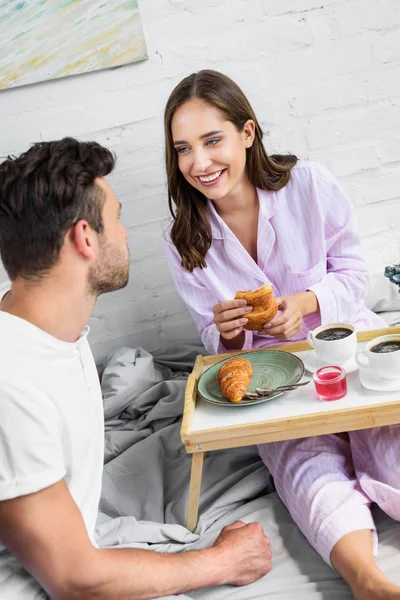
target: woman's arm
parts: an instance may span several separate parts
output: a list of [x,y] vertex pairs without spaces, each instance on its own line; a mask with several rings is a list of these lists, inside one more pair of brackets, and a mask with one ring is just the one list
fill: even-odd
[[360,244],[351,203],[332,174],[321,165],[315,171],[315,185],[317,200],[324,226],[327,273],[319,282],[309,288],[317,296],[322,322],[345,322],[352,318],[360,307],[364,306],[368,290],[368,275],[366,266],[361,256]]
[[[229,350],[252,349],[253,335],[251,331],[243,330],[244,323],[239,321],[245,318],[246,312],[246,303],[241,307],[242,301],[228,299],[222,302],[198,280],[196,276],[182,267],[179,255],[175,247],[166,233],[165,247],[166,255],[170,270],[178,293],[185,304],[199,332],[203,344],[209,353],[216,354]],[[224,323],[229,321],[234,324],[225,328],[227,337],[222,339],[220,331],[224,331]]]
[[308,315],[319,312],[322,323],[335,322],[346,322],[353,319],[364,304],[367,293],[368,279],[366,267],[361,257],[359,239],[356,230],[352,206],[333,175],[321,165],[313,165],[310,169],[311,179],[302,192],[303,197],[309,202],[308,211],[313,210],[313,223],[307,239],[301,239],[300,243],[311,245],[318,244],[318,248],[312,248],[320,253],[321,260],[326,266],[326,271],[315,284],[310,285],[297,293],[282,296],[278,300],[281,313],[275,319],[265,326],[261,333],[270,335],[282,339],[290,339],[302,329],[302,319]]

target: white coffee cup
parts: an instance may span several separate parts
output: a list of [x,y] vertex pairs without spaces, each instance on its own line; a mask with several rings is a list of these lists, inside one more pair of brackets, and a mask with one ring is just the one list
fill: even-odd
[[369,368],[381,377],[389,380],[400,379],[400,349],[395,351],[380,353],[372,351],[373,348],[379,344],[390,342],[396,342],[400,344],[400,334],[390,334],[375,338],[368,343],[365,349],[356,355],[356,360],[359,365],[364,368]]
[[[320,361],[328,365],[342,365],[355,356],[357,349],[357,335],[353,325],[346,323],[329,323],[318,327],[312,331],[309,331],[307,335],[307,341],[314,349]],[[317,335],[335,329],[346,329],[351,331],[352,333],[340,339],[319,339]]]

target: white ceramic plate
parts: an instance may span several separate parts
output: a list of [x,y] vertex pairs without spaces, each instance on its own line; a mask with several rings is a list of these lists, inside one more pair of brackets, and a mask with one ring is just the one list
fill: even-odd
[[391,380],[385,379],[380,376],[369,369],[360,368],[359,375],[361,384],[367,389],[377,391],[396,391],[400,390],[400,379]]
[[[315,351],[310,351],[306,353],[302,353],[301,357],[304,365],[306,369],[309,373],[313,373],[319,368],[327,364],[320,361]],[[346,363],[342,366],[347,374],[357,371],[359,367],[354,357]]]

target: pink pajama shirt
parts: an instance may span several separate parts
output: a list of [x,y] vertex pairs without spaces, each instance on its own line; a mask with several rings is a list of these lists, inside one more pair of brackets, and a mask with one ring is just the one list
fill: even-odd
[[[260,209],[259,214],[256,263],[217,213],[212,203],[208,205],[213,242],[206,256],[207,267],[189,272],[182,268],[179,255],[166,231],[166,255],[177,290],[187,307],[199,331],[203,344],[211,354],[225,351],[213,319],[212,308],[221,301],[233,299],[238,290],[258,289],[267,279],[272,286],[275,297],[312,290],[318,298],[320,313],[304,316],[302,330],[289,341],[304,339],[308,331],[322,324],[332,322],[350,322],[359,330],[385,327],[384,321],[365,306],[368,283],[367,269],[360,255],[359,239],[355,229],[351,204],[331,173],[321,165],[301,161],[292,169],[289,183],[276,193],[257,189]],[[374,501],[395,518],[400,518],[400,503],[398,499],[400,473],[392,468],[400,454],[398,449],[400,428],[387,427],[350,433],[350,443],[333,435],[266,444],[259,447],[260,455],[274,477],[278,492],[304,534],[328,563],[332,546],[347,532],[365,528],[375,530],[368,504]],[[277,344],[276,338],[246,331],[243,350]],[[373,456],[368,450],[374,446]]]

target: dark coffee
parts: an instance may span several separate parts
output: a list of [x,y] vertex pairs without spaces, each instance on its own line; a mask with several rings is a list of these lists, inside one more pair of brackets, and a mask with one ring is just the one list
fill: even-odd
[[385,341],[387,342],[382,342],[375,345],[370,349],[371,352],[378,353],[385,353],[394,352],[400,350],[400,341]]
[[320,340],[329,341],[333,341],[342,339],[347,337],[353,333],[353,331],[347,328],[341,327],[331,327],[333,328],[328,328],[318,333],[315,337]]

